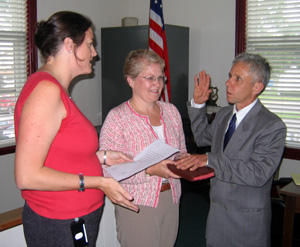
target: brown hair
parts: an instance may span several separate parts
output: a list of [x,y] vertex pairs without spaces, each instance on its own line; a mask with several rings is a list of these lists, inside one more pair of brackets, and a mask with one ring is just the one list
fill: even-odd
[[37,29],[34,40],[36,45],[40,51],[45,63],[50,56],[55,56],[59,50],[64,39],[68,37],[72,39],[76,46],[74,51],[76,57],[76,50],[83,42],[85,38],[85,32],[93,25],[90,19],[80,14],[74,12],[66,11],[62,11],[56,13],[49,17],[50,18],[46,21],[43,20],[37,23]]

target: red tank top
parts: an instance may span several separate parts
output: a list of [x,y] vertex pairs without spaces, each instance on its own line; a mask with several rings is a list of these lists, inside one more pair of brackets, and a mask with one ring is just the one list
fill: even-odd
[[[16,104],[15,111],[15,130],[17,139],[20,116],[23,105],[30,94],[38,83],[44,80],[50,81],[59,86],[61,90],[61,98],[67,111],[67,116],[62,121],[61,126],[51,146],[44,165],[60,171],[76,174],[81,173],[87,176],[103,176],[101,165],[97,156],[98,144],[97,132],[92,124],[81,112],[63,89],[57,80],[52,76],[45,72],[38,72],[30,76],[25,84]],[[43,191],[23,190],[22,195],[32,210],[42,216],[55,219],[66,219],[78,217],[85,215],[97,209],[103,205],[103,198],[104,194],[101,190],[91,189],[86,189],[83,193],[76,190],[70,191]]]

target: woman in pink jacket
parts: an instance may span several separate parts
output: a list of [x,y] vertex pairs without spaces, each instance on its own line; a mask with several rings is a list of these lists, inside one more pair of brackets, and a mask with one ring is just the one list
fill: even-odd
[[[164,70],[165,64],[163,59],[153,51],[145,50],[131,51],[126,59],[124,70],[125,79],[132,90],[132,98],[112,109],[107,116],[103,125],[100,136],[100,150],[118,150],[133,158],[154,141],[160,139],[164,140],[167,144],[179,149],[181,153],[186,153],[186,146],[181,117],[176,107],[172,104],[158,101],[165,82]],[[140,210],[138,213],[116,205],[115,211],[118,235],[118,239],[122,247],[128,246],[133,247],[147,247],[153,246],[170,247],[174,246],[177,237],[179,218],[179,201],[181,194],[181,187],[179,177],[173,173],[167,168],[167,164],[173,164],[172,159],[166,159],[144,170],[121,182],[122,186],[134,197],[134,204],[139,205]],[[104,171],[105,175],[110,175]]]

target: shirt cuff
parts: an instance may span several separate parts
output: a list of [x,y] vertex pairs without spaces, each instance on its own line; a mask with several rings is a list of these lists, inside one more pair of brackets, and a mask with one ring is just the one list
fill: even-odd
[[198,108],[202,108],[206,105],[204,104],[206,103],[200,104],[195,103],[193,99],[191,99],[191,107]]

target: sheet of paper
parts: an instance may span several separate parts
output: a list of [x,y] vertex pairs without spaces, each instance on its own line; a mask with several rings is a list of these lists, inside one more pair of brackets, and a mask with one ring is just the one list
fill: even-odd
[[179,150],[171,146],[166,144],[163,140],[157,140],[148,146],[140,153],[135,157],[133,162],[130,162],[116,165],[106,168],[106,171],[114,178],[118,181],[123,180],[161,161],[169,157],[179,151]]
[[291,175],[296,185],[300,185],[300,174],[298,173],[292,173]]

